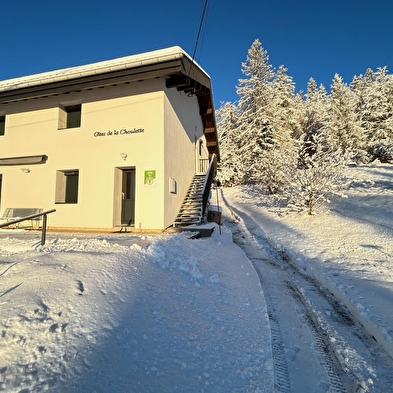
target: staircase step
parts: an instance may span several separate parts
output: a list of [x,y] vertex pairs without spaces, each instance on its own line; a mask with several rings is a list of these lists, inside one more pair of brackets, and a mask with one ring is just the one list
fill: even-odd
[[185,212],[187,211],[179,213],[178,213],[177,217],[201,217],[201,216],[200,212]]
[[189,196],[184,198],[184,202],[202,202],[203,198],[202,196]]
[[199,223],[199,220],[197,219],[183,219],[179,220],[179,219],[175,221],[175,223],[182,224],[186,224]]
[[189,197],[201,197],[203,196],[201,192],[187,192],[186,197],[186,198]]
[[202,203],[198,202],[187,202],[189,203],[184,202],[181,206],[180,209],[184,209],[201,210],[202,208]]
[[179,209],[181,210],[185,210],[200,211],[202,210],[202,208],[201,204],[184,204],[186,205],[181,205],[183,206]]
[[192,216],[193,217],[201,217],[201,212],[197,212],[181,211],[183,212],[179,212],[177,216],[178,217]]
[[177,217],[175,222],[177,223],[180,222],[198,222],[200,221],[200,217],[190,217],[184,216],[186,217]]
[[177,221],[181,220],[179,221],[190,220],[199,221],[201,220],[201,216],[199,215],[194,216],[190,215],[192,216],[185,215],[181,215],[176,217],[176,221]]
[[190,202],[194,202],[194,203],[198,202],[202,202],[203,198],[204,197],[198,196],[189,196],[191,197],[187,197],[184,199],[184,203]]
[[201,216],[201,211],[196,211],[198,212],[192,211],[183,211],[178,213],[178,216]]
[[197,215],[201,216],[202,212],[201,208],[200,210],[183,209],[177,214],[180,215]]

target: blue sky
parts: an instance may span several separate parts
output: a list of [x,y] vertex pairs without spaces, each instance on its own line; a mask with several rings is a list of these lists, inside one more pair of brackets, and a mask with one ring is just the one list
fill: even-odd
[[[271,64],[276,68],[282,64],[288,68],[288,74],[293,77],[297,90],[305,90],[310,76],[329,90],[333,75],[338,72],[348,84],[354,75],[363,74],[367,68],[388,67],[389,72],[393,72],[393,2],[389,0],[374,2],[361,0],[297,1],[284,0],[278,1],[245,0],[241,1],[210,0],[196,55],[197,62],[208,72],[212,79],[215,108],[219,107],[222,101],[237,101],[236,86],[242,76],[241,66],[253,41],[258,38],[269,54]],[[192,55],[205,0],[188,0],[183,2],[171,0],[114,0],[110,1],[94,0],[69,0],[65,2],[56,2],[52,0],[12,0],[3,4],[0,16],[1,34],[0,80],[90,63],[177,45]]]

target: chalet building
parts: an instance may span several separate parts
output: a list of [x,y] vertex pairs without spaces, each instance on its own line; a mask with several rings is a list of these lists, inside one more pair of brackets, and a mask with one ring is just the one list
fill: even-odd
[[[166,49],[80,66],[13,79],[0,81],[0,217],[8,209],[38,208],[44,210],[56,209],[47,222],[52,229],[91,230],[113,230],[122,226],[143,230],[163,230],[171,226],[200,222],[206,205],[206,197],[215,161],[219,156],[219,151],[213,105],[211,81],[207,73],[178,46]],[[189,204],[202,200],[190,210]],[[200,184],[199,188],[195,185],[197,177]],[[187,197],[192,200],[183,206]],[[188,195],[195,186],[194,195]]]

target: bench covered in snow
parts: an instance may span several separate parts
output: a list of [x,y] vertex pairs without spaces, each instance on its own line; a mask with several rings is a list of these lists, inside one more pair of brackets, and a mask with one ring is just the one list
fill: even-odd
[[[31,215],[38,214],[43,212],[43,208],[6,208],[3,214],[0,218],[0,220],[10,221],[21,218],[30,216]],[[40,221],[41,221],[42,217],[40,216],[41,217],[36,217],[31,219],[31,222],[32,226],[38,226]]]

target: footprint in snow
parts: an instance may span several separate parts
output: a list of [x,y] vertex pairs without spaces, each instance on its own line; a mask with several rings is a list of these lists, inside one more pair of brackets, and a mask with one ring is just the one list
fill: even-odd
[[82,282],[78,280],[77,282],[79,293],[79,295],[82,295],[85,290],[84,286]]

